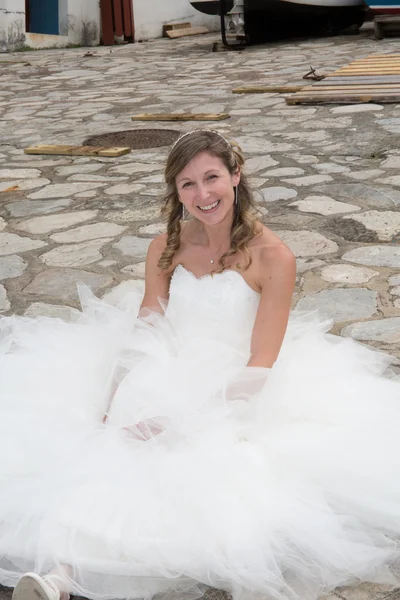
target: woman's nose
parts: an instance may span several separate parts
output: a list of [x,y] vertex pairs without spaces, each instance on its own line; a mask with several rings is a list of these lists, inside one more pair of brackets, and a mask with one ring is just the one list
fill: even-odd
[[209,196],[209,192],[207,188],[207,187],[202,184],[199,184],[197,188],[197,195],[199,199],[203,200],[208,198]]

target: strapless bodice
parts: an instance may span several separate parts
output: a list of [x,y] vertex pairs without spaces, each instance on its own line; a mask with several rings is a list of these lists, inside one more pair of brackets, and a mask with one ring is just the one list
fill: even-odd
[[238,346],[242,351],[244,345],[249,344],[260,298],[260,294],[250,287],[238,271],[228,269],[220,273],[207,275],[198,278],[182,265],[178,265],[171,278],[169,303],[165,314],[182,336],[211,337],[220,341]]

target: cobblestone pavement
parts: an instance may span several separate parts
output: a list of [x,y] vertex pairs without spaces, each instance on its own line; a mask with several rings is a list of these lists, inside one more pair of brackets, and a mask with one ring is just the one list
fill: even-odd
[[[94,56],[86,56],[86,49],[53,50],[0,56],[0,312],[75,318],[78,302],[74,282],[85,281],[98,295],[111,297],[117,287],[142,287],[146,249],[153,236],[164,229],[159,216],[163,163],[169,148],[138,150],[118,159],[26,156],[23,147],[38,143],[80,144],[88,135],[146,127],[190,130],[194,123],[131,123],[130,115],[140,112],[230,112],[230,120],[205,124],[239,141],[249,158],[247,165],[265,221],[290,245],[298,258],[298,285],[294,302],[302,309],[317,308],[334,319],[333,332],[363,340],[400,358],[400,151],[398,147],[400,128],[400,105],[287,106],[281,94],[232,95],[231,88],[245,84],[299,84],[311,65],[320,72],[329,72],[355,59],[374,53],[389,53],[398,50],[398,40],[374,40],[368,28],[361,35],[286,42],[249,48],[242,52],[210,52],[215,35],[177,40],[160,40],[122,47],[90,49]],[[364,585],[338,592],[339,599],[364,600],[397,597],[390,588]]]

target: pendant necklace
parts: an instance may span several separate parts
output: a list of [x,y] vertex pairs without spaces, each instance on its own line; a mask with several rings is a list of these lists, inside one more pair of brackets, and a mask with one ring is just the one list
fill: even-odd
[[[222,247],[220,247],[218,251],[217,250],[216,255],[220,255],[222,250]],[[214,264],[214,263],[216,259],[212,258],[210,260],[210,264]]]

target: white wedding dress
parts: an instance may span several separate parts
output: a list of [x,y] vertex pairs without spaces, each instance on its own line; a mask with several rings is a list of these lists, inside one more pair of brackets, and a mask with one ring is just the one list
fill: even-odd
[[[320,322],[318,316],[293,313],[279,359],[272,369],[246,367],[259,296],[236,271],[198,278],[179,265],[172,277],[169,302],[164,315],[152,314],[136,320],[140,297],[125,295],[117,306],[109,306],[82,289],[84,311],[76,323],[66,323],[58,319],[13,317],[0,319],[0,584],[13,586],[25,570],[44,574],[57,565],[66,565],[71,591],[97,599],[161,597],[191,599],[200,597],[205,584],[231,591],[235,600],[262,599],[312,600],[336,586],[364,581],[395,583],[399,580],[400,498],[400,382],[383,376],[388,358],[350,340],[326,334],[330,324]],[[149,426],[150,438],[146,442],[137,435],[139,421]],[[108,424],[101,422],[108,409]]]

